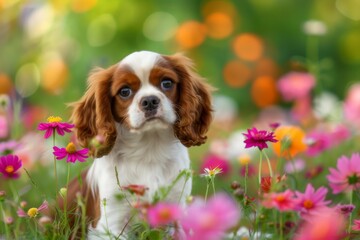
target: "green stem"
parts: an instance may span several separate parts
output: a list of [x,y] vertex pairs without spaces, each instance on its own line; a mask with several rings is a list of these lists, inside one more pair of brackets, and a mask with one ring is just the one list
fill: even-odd
[[5,232],[6,236],[6,239],[10,239],[10,233],[7,223],[6,225],[5,216],[6,218],[3,206],[3,202],[0,201],[0,211],[1,215],[4,225]]
[[272,178],[273,177],[273,173],[270,161],[268,156],[265,151],[261,151],[265,156],[266,158],[270,173],[270,177]]
[[205,203],[207,200],[208,193],[209,187],[209,181],[208,179],[207,183],[205,195]]
[[182,198],[185,188],[186,184],[190,177],[187,173],[186,175],[183,187],[182,186],[182,190],[179,198],[178,203],[179,204]]
[[[56,199],[58,191],[58,184],[57,169],[57,161],[55,155],[54,156],[54,168],[55,184],[55,199]],[[53,129],[53,147],[55,147],[55,129]]]
[[36,220],[36,218],[32,219],[34,220],[35,228],[35,240],[37,240],[38,234],[38,228]]
[[[352,221],[352,212],[350,212],[349,219],[348,232],[350,236],[351,231]],[[351,190],[350,195],[350,205],[352,205],[353,201],[353,194],[354,190]]]
[[67,227],[68,225],[67,212],[67,194],[69,182],[70,176],[70,163],[67,163],[67,174],[66,189],[66,194],[64,197],[63,195],[64,205],[64,211],[65,223]]
[[215,176],[214,175],[211,179],[212,187],[214,196],[215,194],[216,191],[215,190],[215,182],[214,184],[215,180]]
[[258,175],[259,181],[259,185],[261,185],[261,181],[262,167],[262,151],[260,151],[260,157],[259,170]]
[[19,197],[19,195],[16,189],[15,187],[14,189],[13,182],[11,181],[9,181],[9,186],[13,196],[15,202],[18,203]]
[[244,186],[245,184],[244,190],[244,194],[247,195],[247,185],[248,171],[248,162],[245,167],[245,181]]
[[280,240],[283,240],[283,216],[281,215],[283,215],[280,211],[279,215],[280,219],[280,230],[279,228],[280,232]]

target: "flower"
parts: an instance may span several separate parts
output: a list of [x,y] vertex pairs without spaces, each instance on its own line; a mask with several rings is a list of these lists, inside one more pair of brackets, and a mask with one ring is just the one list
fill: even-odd
[[307,172],[306,170],[305,177],[307,179],[311,179],[316,177],[320,175],[323,171],[323,166],[321,165],[320,165],[310,168]]
[[324,208],[314,213],[312,217],[306,220],[303,225],[302,224],[298,232],[293,239],[298,240],[310,240],[308,239],[317,240],[321,240],[325,239],[330,240],[339,240],[344,239],[345,235],[346,222],[344,217],[340,214],[334,209],[330,208]]
[[325,198],[328,191],[325,187],[321,187],[315,191],[314,186],[313,188],[312,184],[307,184],[304,194],[296,190],[295,194],[298,200],[296,208],[299,212],[307,214],[308,213],[316,211],[322,208],[331,203],[331,201],[325,201]]
[[349,216],[354,209],[355,209],[355,205],[351,204],[338,204],[333,208],[337,210],[346,217],[350,217]]
[[345,156],[340,157],[337,162],[337,169],[331,168],[329,169],[330,173],[327,177],[329,184],[332,189],[334,194],[337,194],[344,191],[348,191],[358,189],[360,186],[360,155],[357,153],[351,155],[350,159]]
[[284,157],[288,159],[290,158],[291,159],[296,155],[306,150],[307,147],[304,140],[305,138],[305,134],[303,130],[298,127],[294,126],[279,126],[274,133],[277,140],[278,138],[278,142],[274,143],[273,142],[274,152],[279,156],[280,156]]
[[305,167],[305,163],[303,159],[298,158],[290,162],[289,161],[285,163],[284,170],[286,173],[294,173],[302,171]]
[[37,208],[34,208],[34,207],[27,210],[29,211],[25,212],[22,208],[18,208],[17,215],[20,217],[27,217],[34,218],[38,216],[39,212],[48,208],[48,204],[46,200]]
[[360,231],[360,219],[355,219],[353,223],[352,230],[356,231]]
[[44,137],[46,139],[50,137],[53,133],[56,130],[59,135],[63,136],[65,133],[66,132],[71,132],[71,130],[70,129],[74,127],[74,125],[69,123],[63,122],[62,123],[62,119],[59,117],[50,116],[47,120],[47,123],[40,123],[38,127],[38,130],[42,131],[46,131]]
[[149,207],[147,213],[147,219],[149,223],[152,227],[156,227],[161,226],[168,224],[173,223],[179,219],[181,215],[182,212],[180,208],[177,204],[169,203],[157,203],[156,205],[152,206]]
[[0,154],[3,155],[13,154],[15,150],[17,150],[18,149],[20,144],[17,141],[13,140],[9,140],[11,141],[1,142],[0,143]]
[[187,240],[205,239],[209,240],[222,239],[225,235],[225,231],[236,225],[238,221],[240,216],[240,212],[235,202],[231,198],[226,195],[218,194],[213,197],[206,202],[200,200],[196,200],[186,209],[184,214],[180,221],[181,224],[187,236]]
[[358,127],[359,127],[360,113],[360,83],[354,83],[349,89],[347,95],[345,99],[343,108],[344,110],[344,115],[345,119],[349,121],[352,124]]
[[244,133],[245,138],[244,143],[246,144],[244,148],[258,147],[260,151],[261,150],[265,148],[268,148],[267,142],[275,142],[279,141],[274,138],[273,132],[268,132],[264,130],[260,130],[259,132],[256,128],[252,128],[247,130],[248,134]]
[[135,194],[139,196],[143,196],[145,194],[146,190],[150,189],[149,188],[143,185],[141,185],[129,184],[131,185],[120,187],[124,190],[126,190],[133,194]]
[[285,101],[291,101],[300,99],[305,97],[309,95],[310,92],[315,85],[315,80],[314,76],[308,73],[296,72],[290,72],[279,79],[277,86]]
[[285,192],[276,193],[264,194],[264,197],[263,206],[267,208],[276,208],[280,211],[290,211],[294,210],[297,203],[296,199],[294,197],[294,192],[288,189],[289,190],[283,191]]
[[330,134],[321,131],[315,130],[307,134],[308,147],[306,151],[306,154],[311,157],[313,157],[317,156],[332,146],[332,143]]
[[89,151],[87,148],[82,149],[77,151],[75,145],[71,142],[65,147],[67,148],[59,148],[55,146],[53,148],[54,152],[53,153],[56,157],[57,160],[60,160],[65,158],[66,156],[67,158],[67,162],[71,162],[74,163],[77,161],[82,162],[86,161],[84,160],[88,157],[87,155]]
[[214,176],[218,174],[223,175],[228,175],[226,174],[230,173],[230,165],[229,161],[219,156],[213,154],[206,156],[200,168],[201,173],[205,173],[201,175],[204,176]]
[[21,168],[22,164],[22,162],[17,155],[7,155],[5,156],[0,157],[0,173],[2,173],[4,178],[12,178],[14,179],[19,177],[20,175],[17,171]]

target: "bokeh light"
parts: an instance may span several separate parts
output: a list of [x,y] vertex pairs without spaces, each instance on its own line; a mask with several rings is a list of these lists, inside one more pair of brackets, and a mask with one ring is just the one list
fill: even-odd
[[116,31],[116,22],[114,18],[111,14],[104,14],[99,16],[91,22],[88,28],[87,35],[88,41],[91,46],[95,47],[99,47],[104,45],[108,43],[114,38]]
[[210,15],[214,13],[222,13],[228,16],[234,21],[237,17],[237,13],[236,8],[230,1],[224,0],[212,0],[214,1],[209,1],[203,5],[202,12],[203,16],[205,19]]
[[60,94],[64,89],[68,81],[68,68],[66,64],[62,58],[56,55],[51,56],[51,54],[49,54],[47,62],[44,65],[42,69],[42,78],[41,85],[44,90],[51,94]]
[[274,60],[270,58],[262,58],[256,62],[255,69],[255,75],[258,76],[263,76],[263,75],[276,77],[278,75],[279,69],[279,68]]
[[251,96],[253,101],[258,107],[262,108],[270,106],[276,104],[279,98],[279,94],[278,94],[276,86],[276,82],[274,78],[267,76],[262,76],[257,78],[253,81],[253,83],[251,89]]
[[9,94],[13,87],[12,84],[11,80],[6,74],[2,73],[0,73],[0,94]]
[[341,56],[345,61],[352,62],[360,62],[360,50],[359,46],[360,40],[360,30],[357,30],[349,32],[343,36],[340,42],[340,46],[339,48]]
[[172,15],[168,13],[164,12],[156,12],[154,13],[153,13],[145,20],[143,28],[143,32],[145,36],[151,40],[156,41],[164,41],[169,39],[175,35],[176,29],[178,25],[176,18]]
[[72,0],[71,4],[71,8],[74,12],[78,12],[80,13],[88,11],[92,9],[97,4],[97,0]]
[[225,81],[230,87],[239,88],[245,86],[249,81],[252,75],[252,72],[250,68],[244,63],[238,60],[233,60],[229,62],[228,62],[224,68],[223,72],[223,76],[225,80]]
[[33,63],[28,63],[22,66],[21,66],[16,75],[15,80],[15,86],[18,93],[23,97],[28,97],[35,93],[39,86],[40,80],[40,73],[37,65]]
[[206,17],[205,22],[206,25],[208,30],[207,34],[211,37],[217,39],[221,39],[227,37],[232,33],[234,29],[234,25],[233,21],[229,15],[220,12],[216,12],[211,14]]
[[341,13],[345,16],[355,21],[356,21],[360,20],[360,1],[358,0],[337,0],[336,3],[336,7],[340,13]]
[[176,40],[180,47],[180,48],[184,49],[188,49],[196,47],[202,44],[206,38],[206,34],[207,30],[205,25],[199,22],[191,20],[186,22],[182,23],[177,30],[176,35]]
[[22,23],[24,24],[25,31],[27,35],[30,39],[36,39],[46,34],[51,28],[53,24],[54,18],[54,13],[53,8],[49,5],[46,4],[42,6],[34,8],[34,6],[29,5],[24,8]]
[[262,57],[264,51],[264,47],[263,42],[257,35],[249,33],[239,34],[234,40],[232,46],[235,53],[240,59],[242,59],[246,61],[255,61]]

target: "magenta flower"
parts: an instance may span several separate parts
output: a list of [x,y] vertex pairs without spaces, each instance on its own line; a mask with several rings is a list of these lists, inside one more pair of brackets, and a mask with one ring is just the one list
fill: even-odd
[[296,72],[290,72],[279,79],[277,86],[285,101],[291,101],[300,99],[306,97],[310,94],[310,92],[315,85],[315,80],[314,76],[308,73]]
[[4,178],[12,178],[14,179],[19,177],[20,175],[17,171],[21,168],[22,164],[22,162],[17,155],[7,155],[5,156],[0,157],[0,173],[2,173]]
[[216,168],[221,170],[220,175],[221,176],[223,176],[229,174],[231,169],[230,164],[228,160],[222,157],[213,154],[206,156],[200,168],[200,172],[202,173],[206,172],[205,169],[207,169],[211,170]]
[[27,210],[29,211],[25,212],[22,208],[18,208],[17,215],[20,217],[25,217],[34,218],[38,216],[39,212],[48,208],[48,204],[46,200],[37,208],[34,208],[34,207]]
[[245,148],[257,147],[261,150],[265,148],[268,148],[267,142],[275,142],[279,141],[275,139],[274,134],[273,132],[268,132],[264,130],[261,130],[259,131],[255,128],[251,128],[253,129],[247,129],[248,133],[243,133],[243,135],[247,138],[244,140],[245,146]]
[[294,192],[288,189],[289,190],[283,191],[285,192],[276,193],[264,194],[264,200],[262,203],[264,207],[269,208],[275,208],[279,210],[280,211],[294,211],[298,201],[294,197]]
[[148,208],[147,215],[147,219],[150,225],[153,227],[163,226],[169,224],[173,223],[179,219],[181,215],[181,210],[179,205],[171,203],[157,203],[157,204]]
[[352,230],[356,231],[360,231],[360,219],[355,219],[352,226]]
[[352,213],[355,208],[355,205],[351,204],[338,204],[333,208],[335,209],[342,214],[347,218]]
[[303,193],[296,191],[295,193],[298,201],[296,207],[295,207],[300,213],[305,214],[311,213],[320,209],[331,203],[331,201],[325,201],[325,198],[328,191],[325,187],[321,187],[317,190],[315,192],[314,186],[313,188],[312,184],[307,184],[307,186],[304,193]]
[[76,150],[76,148],[75,146],[71,141],[67,146],[66,148],[59,148],[55,146],[53,148],[54,152],[53,153],[56,157],[57,160],[60,160],[65,158],[66,156],[67,158],[67,162],[70,162],[75,163],[76,161],[83,162],[88,158],[88,154],[89,150],[85,148],[81,150]]
[[327,177],[329,184],[332,189],[334,194],[337,194],[344,191],[348,191],[358,189],[360,186],[360,155],[357,153],[351,155],[350,159],[345,156],[340,157],[337,162],[337,169],[331,168],[329,169],[330,173]]
[[314,130],[307,135],[308,147],[306,153],[309,157],[314,157],[320,154],[331,147],[332,145],[331,135],[327,133],[320,131]]
[[297,234],[296,234],[294,238],[296,240],[307,240],[311,239],[316,240],[324,240],[322,239],[331,240],[339,240],[343,239],[346,235],[345,231],[346,225],[346,221],[344,217],[334,209],[330,208],[324,208],[315,212],[311,218],[307,219],[303,225],[302,224]]
[[219,194],[209,199],[207,203],[200,200],[195,201],[186,209],[185,213],[181,219],[180,222],[187,236],[186,240],[191,240],[204,239],[211,240],[222,239],[225,235],[226,231],[237,224],[240,216],[240,212],[238,208],[236,203],[229,197],[223,194]]
[[63,120],[59,117],[50,116],[47,120],[49,122],[45,123],[40,123],[38,127],[38,130],[42,131],[46,131],[44,137],[46,139],[52,136],[53,132],[56,130],[57,133],[62,136],[66,133],[64,132],[71,132],[71,130],[70,129],[74,127],[74,125],[69,123],[64,122],[60,122]]

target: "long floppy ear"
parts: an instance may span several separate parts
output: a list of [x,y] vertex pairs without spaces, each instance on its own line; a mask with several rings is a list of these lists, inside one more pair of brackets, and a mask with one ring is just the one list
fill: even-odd
[[206,134],[212,119],[212,115],[211,92],[215,89],[206,83],[204,79],[197,74],[194,70],[192,61],[188,58],[180,54],[171,55],[166,57],[171,63],[179,78],[178,95],[178,102],[175,104],[178,117],[177,121],[174,126],[175,134],[180,141],[187,147],[201,145],[207,140]]
[[86,92],[80,100],[69,105],[73,107],[72,115],[70,119],[75,125],[75,132],[80,143],[84,147],[89,147],[90,142],[94,137],[98,135],[102,137],[104,141],[102,146],[91,153],[96,157],[100,157],[110,152],[115,142],[117,134],[111,107],[111,95],[110,91],[113,73],[114,73],[116,67],[115,65],[106,69],[96,68],[90,75],[88,79],[88,87]]

